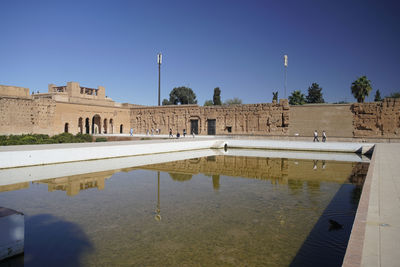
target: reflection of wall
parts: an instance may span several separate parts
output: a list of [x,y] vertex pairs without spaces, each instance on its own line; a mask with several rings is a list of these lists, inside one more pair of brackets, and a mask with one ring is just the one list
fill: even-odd
[[329,162],[322,161],[301,160],[270,158],[244,157],[230,156],[213,156],[211,157],[187,160],[144,166],[139,169],[146,169],[163,171],[173,173],[195,174],[202,173],[210,176],[223,175],[235,177],[253,178],[265,180],[270,180],[275,183],[287,184],[288,180],[321,181],[336,182],[341,183],[347,180],[352,174],[355,167],[363,165],[363,163],[356,163],[329,161]]
[[32,183],[48,184],[48,191],[51,192],[57,190],[66,191],[67,196],[73,196],[79,194],[80,190],[84,190],[92,188],[96,188],[99,190],[103,190],[105,186],[105,179],[108,179],[115,171],[109,171],[105,172],[102,172],[71,176],[51,179],[43,180]]
[[4,192],[11,191],[19,190],[29,188],[29,182],[23,182],[15,184],[7,185],[0,186],[0,192]]

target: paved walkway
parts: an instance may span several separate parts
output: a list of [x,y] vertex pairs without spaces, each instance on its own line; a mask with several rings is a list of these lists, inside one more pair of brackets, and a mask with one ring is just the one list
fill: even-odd
[[343,266],[400,266],[400,253],[399,249],[400,245],[400,144],[378,144],[375,148],[364,187],[348,247]]

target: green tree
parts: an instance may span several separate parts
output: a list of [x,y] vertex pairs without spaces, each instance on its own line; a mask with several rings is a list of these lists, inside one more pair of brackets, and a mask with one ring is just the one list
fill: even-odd
[[165,99],[163,100],[162,104],[164,105],[168,105],[189,104],[197,104],[196,96],[192,89],[187,87],[176,87],[171,91],[169,97],[170,95],[169,100]]
[[300,90],[296,90],[292,92],[292,93],[289,97],[289,104],[292,105],[301,105],[305,104],[306,100],[305,99],[304,94],[302,94]]
[[389,98],[400,98],[400,92],[396,92],[392,93],[392,94],[387,97]]
[[312,83],[312,84],[308,89],[308,94],[306,97],[306,102],[309,103],[323,103],[325,102],[322,95],[322,88],[316,83]]
[[163,107],[165,105],[172,105],[168,99],[163,99],[162,103]]
[[225,105],[235,105],[242,104],[242,100],[236,97],[232,99],[227,99],[224,104]]
[[220,95],[221,93],[221,91],[219,87],[216,87],[215,89],[214,87],[213,103],[213,105],[220,105],[222,104]]
[[382,101],[381,95],[379,89],[378,89],[375,94],[374,101],[377,102]]
[[278,91],[274,92],[272,92],[273,96],[273,99],[271,100],[275,101],[273,100],[278,101]]
[[206,100],[204,104],[204,106],[213,106],[214,105],[212,100]]
[[362,76],[352,83],[351,88],[352,93],[355,98],[356,98],[358,103],[363,103],[366,96],[368,96],[370,91],[372,90],[370,79],[369,81],[366,76]]

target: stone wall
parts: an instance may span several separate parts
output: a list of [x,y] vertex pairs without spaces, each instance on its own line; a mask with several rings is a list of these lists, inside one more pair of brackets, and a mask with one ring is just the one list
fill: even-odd
[[30,97],[29,92],[29,90],[30,89],[21,87],[13,86],[0,85],[0,96],[14,96],[18,97],[29,98]]
[[[53,132],[50,134],[56,134],[64,132],[66,123],[68,123],[68,132],[75,134],[80,133],[78,132],[86,133],[86,120],[89,120],[89,133],[112,133],[116,134],[120,133],[122,127],[122,133],[129,134],[130,118],[130,108],[120,108],[96,105],[79,104],[73,103],[56,102],[55,121],[53,127]],[[95,120],[95,124],[93,124],[93,120]]]
[[353,125],[354,131],[353,133],[355,137],[400,137],[400,99],[385,98],[382,102],[364,103],[356,103],[351,106],[351,109],[353,113]]
[[310,105],[294,106],[290,106],[290,114],[289,135],[293,136],[298,133],[301,136],[308,136],[312,137],[315,130],[321,135],[324,129],[329,137],[353,137],[353,116],[350,104],[308,104]]
[[198,130],[198,134],[207,135],[213,119],[216,122],[215,134],[241,134],[264,135],[284,135],[288,133],[289,119],[289,107],[287,101],[284,100],[279,103],[257,104],[203,107],[195,105],[162,106],[160,107],[135,107],[131,108],[131,126],[135,133],[145,133],[149,130],[154,129],[160,129],[162,134],[166,134],[171,127],[175,135],[178,131],[182,134],[184,128],[189,134],[193,125],[197,120]]
[[[25,98],[0,96],[0,135],[37,133],[35,134],[47,134],[52,135],[62,133],[65,131],[66,124],[68,124],[68,132],[74,134],[86,132],[85,122],[88,118],[89,126],[89,133],[92,133],[93,126],[95,129],[94,133],[120,133],[122,127],[122,133],[129,133],[130,119],[130,108],[120,108],[96,105],[86,105],[70,103],[58,102],[50,98]],[[95,124],[92,123],[95,116],[98,118]],[[81,126],[79,123],[81,118]]]
[[54,125],[55,106],[55,102],[50,99],[33,99],[27,98],[5,97],[0,97],[0,134],[6,135],[7,134],[21,134],[34,133],[47,134],[52,131],[52,125]]

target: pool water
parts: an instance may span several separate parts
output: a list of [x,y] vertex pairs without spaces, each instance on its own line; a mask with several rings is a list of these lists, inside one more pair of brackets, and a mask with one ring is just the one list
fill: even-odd
[[45,180],[0,188],[0,206],[14,209],[25,213],[25,254],[2,262],[4,266],[184,266],[296,266],[313,265],[340,266],[342,262],[357,207],[362,185],[368,165],[364,163],[225,156],[207,157],[145,166],[114,173],[107,172],[86,174]]

